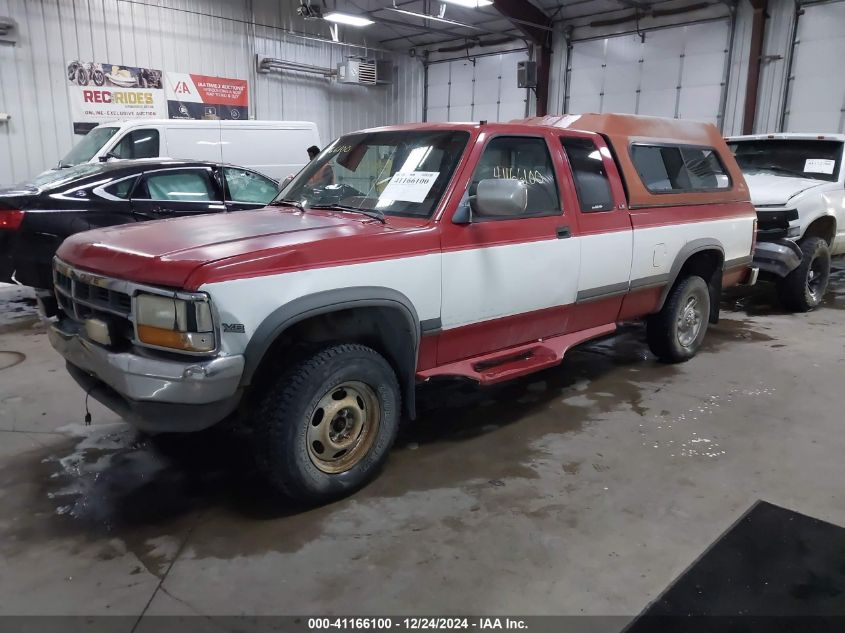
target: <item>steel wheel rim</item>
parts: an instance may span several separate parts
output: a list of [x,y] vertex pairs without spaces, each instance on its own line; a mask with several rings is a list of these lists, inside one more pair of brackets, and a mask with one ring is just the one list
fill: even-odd
[[347,381],[335,386],[326,391],[319,400],[308,421],[308,430],[306,440],[309,457],[314,465],[323,472],[330,474],[342,473],[354,467],[370,450],[378,431],[381,410],[379,400],[374,390],[364,383],[356,381]]
[[822,288],[824,277],[824,265],[821,259],[817,257],[812,262],[808,271],[807,284],[807,290],[812,300],[816,302],[820,301]]
[[694,296],[690,296],[687,300],[677,319],[677,335],[679,343],[684,347],[689,347],[697,338],[701,329],[702,321],[702,314],[699,299]]

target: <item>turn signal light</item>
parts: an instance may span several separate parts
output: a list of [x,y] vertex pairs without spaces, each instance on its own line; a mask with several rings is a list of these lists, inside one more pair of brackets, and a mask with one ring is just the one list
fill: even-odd
[[137,324],[138,340],[149,345],[192,352],[208,352],[214,349],[214,338],[212,333],[182,332],[145,325]]
[[0,210],[0,230],[17,230],[21,224],[24,218],[24,211],[20,210]]

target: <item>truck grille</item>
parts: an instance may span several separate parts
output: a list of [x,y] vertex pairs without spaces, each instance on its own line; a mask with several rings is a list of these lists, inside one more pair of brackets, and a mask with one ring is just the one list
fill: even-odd
[[81,323],[90,318],[97,318],[108,322],[112,327],[113,332],[126,341],[132,341],[134,330],[131,319],[132,315],[132,302],[130,294],[112,287],[120,283],[108,278],[77,270],[57,260],[54,266],[54,286],[59,307],[66,316],[72,320]]
[[798,219],[798,212],[794,209],[775,209],[757,208],[758,228],[757,236],[760,241],[771,241],[787,237],[790,226],[790,222]]

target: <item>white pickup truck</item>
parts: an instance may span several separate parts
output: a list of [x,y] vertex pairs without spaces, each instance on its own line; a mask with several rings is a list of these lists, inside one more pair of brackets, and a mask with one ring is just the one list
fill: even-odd
[[758,239],[754,255],[754,263],[763,274],[776,282],[781,300],[785,307],[798,311],[809,311],[822,301],[829,280],[831,256],[845,254],[845,172],[842,159],[845,134],[797,134],[789,133],[730,137],[726,140],[745,176],[758,217]]

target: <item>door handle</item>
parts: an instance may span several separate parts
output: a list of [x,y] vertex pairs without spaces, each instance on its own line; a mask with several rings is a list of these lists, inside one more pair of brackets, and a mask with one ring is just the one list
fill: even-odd
[[571,232],[569,226],[560,226],[556,228],[556,235],[558,239],[565,239],[571,237]]

